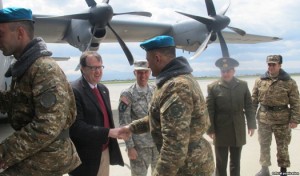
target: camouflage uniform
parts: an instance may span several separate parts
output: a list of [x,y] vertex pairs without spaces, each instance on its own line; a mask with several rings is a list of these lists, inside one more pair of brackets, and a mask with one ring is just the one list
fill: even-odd
[[160,153],[158,162],[152,176],[202,176],[211,175],[214,170],[214,161],[211,146],[206,139],[203,138],[203,135],[207,130],[210,124],[207,110],[204,98],[202,92],[198,83],[191,74],[192,70],[185,58],[181,57],[172,60],[163,70],[156,79],[157,83],[157,88],[154,93],[149,109],[149,115],[142,119],[134,121],[130,126],[132,133],[142,133],[149,130]]
[[[147,85],[147,92],[143,92],[139,91],[137,87],[137,82],[127,89],[123,90],[121,94],[119,108],[119,122],[121,126],[126,125],[130,123],[134,120],[137,120],[144,117],[148,115],[148,106],[152,97],[155,86],[151,85]],[[150,164],[153,171],[156,164],[158,157],[158,152],[150,133],[144,133],[142,134],[133,134],[130,139],[126,141],[126,145],[127,149],[130,148],[135,148],[138,154],[137,159],[133,160],[130,160],[131,170],[131,176],[147,176],[147,170]]]
[[7,112],[12,126],[16,131],[0,144],[0,161],[5,163],[9,167],[3,172],[0,175],[19,175],[50,176],[61,175],[74,169],[81,163],[73,144],[68,135],[68,129],[75,119],[76,115],[76,110],[75,99],[71,88],[63,72],[54,60],[48,56],[52,54],[47,50],[44,42],[41,38],[37,38],[30,43],[20,59],[15,64],[12,68],[12,82],[10,92],[0,92],[0,111]]
[[289,126],[291,122],[299,124],[300,122],[300,111],[299,93],[298,88],[296,83],[285,71],[281,69],[277,78],[270,78],[267,72],[258,79],[256,80],[255,85],[253,89],[252,96],[252,100],[254,105],[256,109],[260,106],[257,112],[258,128],[259,141],[261,148],[260,155],[260,164],[263,166],[271,166],[270,157],[270,148],[273,132],[275,137],[277,146],[277,158],[278,166],[286,168],[290,166],[290,163],[288,149],[288,145],[290,144],[291,136],[291,130]]

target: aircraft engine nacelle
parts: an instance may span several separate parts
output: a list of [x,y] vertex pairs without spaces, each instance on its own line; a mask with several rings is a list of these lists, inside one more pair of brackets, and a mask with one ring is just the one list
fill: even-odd
[[99,44],[106,34],[106,29],[104,28],[95,28],[95,31],[93,35],[93,28],[91,24],[86,20],[72,20],[68,30],[67,31],[67,35],[64,37],[67,42],[73,46],[77,48],[82,52],[87,50],[96,51],[99,49]]
[[96,51],[100,48],[99,47],[101,40],[103,40],[105,36],[106,32],[106,29],[104,28],[97,28],[93,30],[95,30],[94,33],[92,29],[93,35],[92,40],[90,45],[88,49],[91,51]]
[[208,34],[208,29],[207,31],[206,25],[200,23],[194,20],[188,20],[190,21],[186,21],[178,23],[173,25],[173,31],[174,40],[176,44],[177,48],[183,49],[192,52],[196,51],[198,48],[203,42]]

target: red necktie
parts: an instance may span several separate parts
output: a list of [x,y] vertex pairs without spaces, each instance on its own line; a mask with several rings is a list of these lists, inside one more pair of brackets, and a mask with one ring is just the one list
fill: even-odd
[[[106,107],[103,100],[101,95],[100,94],[99,90],[96,87],[92,89],[94,94],[96,95],[100,108],[103,114],[104,127],[106,128],[110,128],[109,119]],[[103,146],[103,150],[107,148],[108,147],[108,143]]]

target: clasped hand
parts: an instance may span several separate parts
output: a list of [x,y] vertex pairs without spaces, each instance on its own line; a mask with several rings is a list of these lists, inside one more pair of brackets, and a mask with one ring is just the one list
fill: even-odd
[[129,126],[124,126],[122,127],[110,129],[109,134],[108,136],[114,138],[126,140],[128,140],[132,133],[131,132],[129,128]]

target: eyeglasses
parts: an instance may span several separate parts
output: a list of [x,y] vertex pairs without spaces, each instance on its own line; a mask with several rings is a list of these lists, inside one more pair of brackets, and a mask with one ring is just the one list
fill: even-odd
[[102,66],[90,66],[86,65],[86,67],[93,71],[99,70],[103,70],[104,68],[103,64]]

